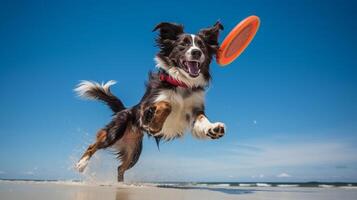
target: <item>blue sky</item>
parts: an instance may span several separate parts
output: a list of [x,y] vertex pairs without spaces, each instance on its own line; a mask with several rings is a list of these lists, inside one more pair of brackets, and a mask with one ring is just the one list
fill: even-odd
[[79,175],[71,168],[86,146],[93,140],[96,131],[110,120],[111,112],[103,105],[97,102],[81,101],[73,93],[74,86],[81,80],[107,81],[113,79],[119,82],[111,90],[129,106],[134,105],[141,97],[148,71],[154,69],[153,57],[157,51],[153,41],[157,34],[150,32],[156,24],[162,21],[170,21],[184,24],[187,32],[194,33],[220,19],[225,28],[221,35],[221,41],[239,21],[250,15],[258,15],[261,19],[261,27],[252,43],[236,61],[223,69],[212,63],[213,82],[208,91],[206,102],[207,113],[211,121],[223,121],[228,128],[226,136],[217,141],[198,141],[187,134],[184,138],[162,144],[159,152],[154,141],[145,138],[143,154],[138,163],[127,175],[128,180],[141,181],[357,181],[357,63],[356,59],[357,5],[352,1],[161,1],[147,3],[135,1],[85,1],[81,2],[63,1],[57,3],[44,1],[0,1],[0,138],[0,178],[77,179],[115,179],[115,170],[117,163],[109,152],[99,152],[91,162],[85,176]]

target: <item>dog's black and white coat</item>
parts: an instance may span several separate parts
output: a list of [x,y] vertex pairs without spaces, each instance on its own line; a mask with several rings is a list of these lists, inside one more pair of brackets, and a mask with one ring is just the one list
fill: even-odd
[[110,92],[110,86],[116,83],[114,81],[110,81],[105,84],[99,84],[94,82],[82,81],[75,90],[80,96],[91,99],[97,99],[106,103],[112,110],[115,113],[112,121],[98,132],[96,140],[86,151],[76,165],[77,169],[82,172],[86,167],[91,156],[99,149],[111,147],[115,148],[118,152],[118,156],[121,160],[121,164],[118,168],[118,181],[123,181],[125,171],[135,165],[141,153],[143,136],[145,132],[154,137],[156,141],[160,141],[160,139],[169,140],[182,136],[186,131],[190,130],[195,137],[217,139],[223,136],[225,131],[225,125],[219,122],[215,123],[210,122],[205,115],[204,110],[204,103],[205,89],[210,82],[211,76],[209,70],[209,66],[213,57],[216,53],[218,48],[218,39],[219,31],[224,29],[218,21],[214,26],[200,30],[198,34],[190,34],[184,33],[183,26],[177,24],[164,22],[159,24],[155,27],[154,31],[158,30],[159,34],[156,40],[160,50],[155,59],[158,71],[149,75],[146,92],[140,102],[131,108],[125,108],[122,102]]

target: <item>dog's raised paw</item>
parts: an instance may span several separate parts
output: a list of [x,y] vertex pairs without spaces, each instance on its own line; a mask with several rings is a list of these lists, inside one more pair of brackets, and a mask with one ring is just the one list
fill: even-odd
[[143,123],[144,125],[148,125],[153,119],[155,115],[156,109],[156,107],[154,106],[152,106],[148,108],[144,111],[143,116]]
[[166,119],[170,113],[171,111],[171,105],[166,102],[162,101],[160,102],[154,104],[156,105],[153,105],[145,109],[143,113],[142,120],[142,126],[149,134],[154,135],[162,130],[163,125]]
[[212,127],[208,129],[207,133],[206,133],[208,137],[210,137],[212,139],[217,139],[222,137],[225,133],[225,125],[222,123],[219,122],[212,124]]

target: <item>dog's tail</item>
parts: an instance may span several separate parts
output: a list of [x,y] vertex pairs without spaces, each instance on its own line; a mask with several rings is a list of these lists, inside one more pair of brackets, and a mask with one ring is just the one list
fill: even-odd
[[78,95],[79,96],[88,99],[100,100],[108,105],[114,113],[120,112],[121,111],[125,109],[125,107],[122,102],[122,101],[112,94],[110,90],[110,86],[114,85],[116,82],[112,80],[111,80],[106,83],[99,84],[99,83],[92,81],[85,81],[85,80],[80,82],[74,90]]

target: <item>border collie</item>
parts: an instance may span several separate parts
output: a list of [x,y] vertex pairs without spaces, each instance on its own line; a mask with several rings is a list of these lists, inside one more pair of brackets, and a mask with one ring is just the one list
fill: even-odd
[[134,166],[140,157],[144,133],[154,137],[158,145],[161,139],[170,140],[182,136],[189,129],[195,137],[202,139],[206,138],[217,139],[223,136],[225,132],[225,125],[220,122],[213,123],[209,121],[205,114],[204,98],[206,89],[210,82],[211,77],[209,68],[212,58],[216,53],[219,46],[218,41],[219,31],[224,29],[219,21],[211,27],[202,29],[196,34],[186,34],[182,25],[172,23],[162,22],[155,27],[153,31],[160,31],[156,40],[159,50],[155,58],[157,71],[149,73],[149,79],[146,85],[146,92],[138,104],[130,108],[125,108],[121,100],[111,93],[110,87],[115,81],[100,84],[88,81],[82,81],[75,89],[79,96],[89,99],[99,100],[107,104],[114,113],[112,121],[98,131],[95,142],[90,145],[76,165],[78,171],[83,172],[91,157],[97,150],[111,147],[117,150],[121,163],[118,169],[118,182],[124,181],[124,172]]

